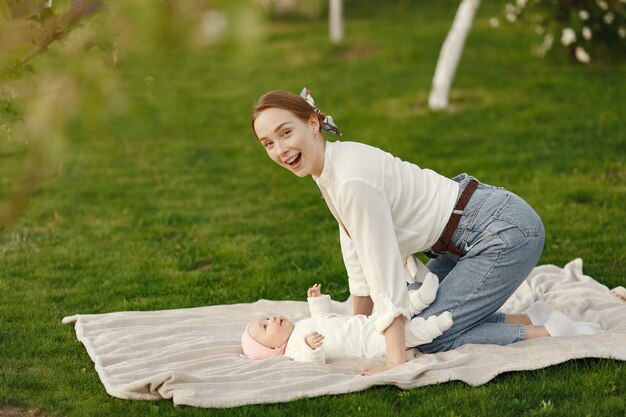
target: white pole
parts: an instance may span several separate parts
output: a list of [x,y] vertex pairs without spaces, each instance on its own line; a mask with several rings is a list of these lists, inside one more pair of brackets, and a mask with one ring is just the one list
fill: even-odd
[[343,9],[343,0],[330,0],[329,15],[330,39],[332,43],[341,43],[344,37],[343,16],[342,17]]
[[449,95],[450,89],[463,49],[465,41],[471,28],[476,11],[480,3],[480,0],[462,0],[454,20],[451,28],[441,49],[433,79],[432,89],[429,98],[429,107],[433,110],[447,109],[449,102]]

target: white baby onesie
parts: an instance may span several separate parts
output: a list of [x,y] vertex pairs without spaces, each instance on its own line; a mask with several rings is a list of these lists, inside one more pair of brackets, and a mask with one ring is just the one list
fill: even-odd
[[[331,312],[331,300],[329,295],[321,295],[317,297],[309,297],[308,301],[311,317],[297,322],[286,346],[285,356],[297,361],[311,361],[324,363],[335,359],[350,358],[372,358],[386,355],[386,347],[384,335],[376,329],[374,315],[368,317],[363,315],[347,316],[341,316]],[[416,317],[406,322],[405,331],[407,349],[413,347],[430,342],[443,333],[434,315],[426,319]],[[315,330],[324,336],[323,344],[314,350],[307,345],[305,339],[307,335]]]

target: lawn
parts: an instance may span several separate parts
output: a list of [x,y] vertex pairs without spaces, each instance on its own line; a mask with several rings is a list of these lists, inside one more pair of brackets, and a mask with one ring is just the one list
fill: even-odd
[[[178,48],[170,42],[160,50],[123,57],[116,66],[125,107],[91,124],[78,118],[68,130],[58,168],[33,196],[19,218],[0,234],[0,404],[40,410],[51,416],[321,416],[363,415],[368,416],[626,416],[626,365],[612,360],[578,360],[536,371],[507,373],[478,388],[455,382],[405,391],[389,386],[346,395],[299,400],[292,403],[214,410],[174,407],[170,401],[149,402],[120,400],[107,395],[83,346],[77,342],[73,327],[60,324],[62,317],[78,313],[166,309],[255,301],[260,298],[302,300],[308,285],[319,281],[336,300],[349,295],[335,224],[312,179],[300,179],[272,164],[251,134],[249,116],[256,97],[273,88],[298,92],[306,84],[313,92],[319,106],[333,116],[347,140],[363,141],[448,176],[467,171],[485,182],[509,188],[529,201],[542,217],[548,235],[540,264],[562,265],[581,256],[586,273],[609,287],[626,286],[623,231],[626,225],[626,63],[573,65],[561,56],[539,59],[530,53],[536,39],[529,27],[503,25],[492,29],[488,19],[501,13],[503,2],[484,3],[479,10],[453,86],[451,112],[432,113],[425,106],[438,53],[459,2],[448,0],[386,2],[346,1],[346,43],[331,47],[324,18],[267,21],[251,41],[233,39],[200,48]],[[0,146],[0,204],[15,189],[26,153],[2,135]],[[54,50],[32,62],[56,59]]]

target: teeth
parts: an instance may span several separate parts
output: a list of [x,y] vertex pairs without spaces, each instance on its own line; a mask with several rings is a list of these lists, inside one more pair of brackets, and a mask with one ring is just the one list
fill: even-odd
[[294,157],[289,160],[286,161],[286,163],[290,164],[294,162],[297,158],[299,155],[300,154],[296,154]]

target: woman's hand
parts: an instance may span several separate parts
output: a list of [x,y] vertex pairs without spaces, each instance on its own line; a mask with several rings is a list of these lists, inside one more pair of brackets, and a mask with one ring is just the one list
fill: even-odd
[[314,284],[313,286],[309,288],[307,292],[307,296],[310,298],[315,297],[317,297],[321,295],[321,284]]
[[305,341],[308,346],[313,350],[314,350],[321,346],[323,343],[324,336],[315,331],[313,331],[306,336]]

